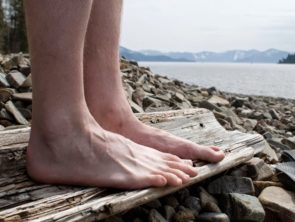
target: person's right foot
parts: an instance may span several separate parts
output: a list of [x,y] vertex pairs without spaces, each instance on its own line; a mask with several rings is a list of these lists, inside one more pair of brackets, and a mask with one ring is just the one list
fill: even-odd
[[143,188],[153,186],[157,187],[166,185],[177,186],[188,181],[190,177],[197,174],[190,161],[183,160],[172,154],[164,153],[148,147],[137,144],[122,136],[103,130],[91,116],[83,119],[83,124],[70,121],[66,121],[62,124],[59,122],[53,127],[40,128],[33,125],[31,136],[27,152],[27,170],[29,175],[34,179],[40,182],[54,184],[81,185],[130,189]]

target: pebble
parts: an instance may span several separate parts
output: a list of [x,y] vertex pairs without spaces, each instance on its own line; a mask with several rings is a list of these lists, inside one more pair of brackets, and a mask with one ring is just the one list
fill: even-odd
[[168,222],[157,210],[153,209],[152,209],[149,214],[148,221],[149,222]]

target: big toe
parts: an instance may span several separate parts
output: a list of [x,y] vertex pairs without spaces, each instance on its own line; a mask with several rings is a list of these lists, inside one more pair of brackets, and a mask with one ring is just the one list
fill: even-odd
[[211,162],[218,162],[222,160],[225,156],[224,152],[219,148],[217,147],[201,147],[203,148],[199,149],[199,159]]

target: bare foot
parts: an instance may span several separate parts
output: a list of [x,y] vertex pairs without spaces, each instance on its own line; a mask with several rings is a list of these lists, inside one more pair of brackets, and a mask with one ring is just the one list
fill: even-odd
[[[121,98],[118,95],[117,103],[112,107],[105,105],[101,106],[98,100],[88,101],[89,106],[93,116],[101,125],[105,129],[122,135],[137,143],[154,148],[162,152],[165,152],[173,154],[185,159],[202,160],[213,162],[218,162],[224,158],[224,154],[219,147],[213,146],[207,146],[199,145],[188,140],[178,137],[167,132],[144,124],[138,120],[132,112],[125,98]],[[103,109],[99,108],[103,106]]]
[[192,165],[191,161],[185,161],[174,155],[161,152],[145,146],[137,144],[119,135],[103,130],[92,117],[86,117],[77,119],[57,121],[52,124],[40,127],[34,123],[27,153],[27,169],[30,176],[37,181],[52,184],[60,184],[81,185],[130,189],[141,188],[153,186],[158,187],[168,185],[177,186],[188,181],[191,176],[196,176],[196,172]]

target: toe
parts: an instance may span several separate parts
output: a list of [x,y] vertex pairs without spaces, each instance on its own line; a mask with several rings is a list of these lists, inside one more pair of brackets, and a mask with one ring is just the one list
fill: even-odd
[[[148,176],[144,179],[145,183],[149,186],[162,187],[166,185],[167,184],[167,180],[164,176],[160,175],[150,175]],[[142,187],[146,187],[148,186],[144,186]]]
[[164,176],[165,177],[167,181],[167,185],[174,186],[178,186],[182,185],[182,179],[179,178],[179,177],[172,173],[166,172],[162,172],[162,176]]
[[185,162],[180,163],[171,161],[167,163],[168,166],[174,169],[177,169],[192,177],[196,176],[197,175],[197,171],[196,170],[192,165],[184,163]]
[[170,168],[169,170],[168,168],[166,172],[172,173],[173,174],[180,178],[182,180],[182,184],[188,182],[190,178],[190,176],[182,171],[177,169],[174,169]]
[[198,159],[199,159],[211,162],[217,162],[221,161],[224,157],[225,156],[223,151],[221,150],[217,150],[216,147],[203,147],[199,149],[198,150]]

